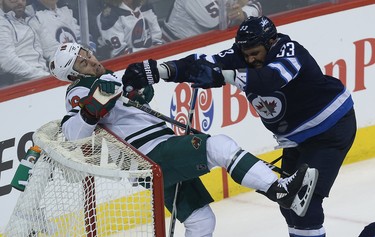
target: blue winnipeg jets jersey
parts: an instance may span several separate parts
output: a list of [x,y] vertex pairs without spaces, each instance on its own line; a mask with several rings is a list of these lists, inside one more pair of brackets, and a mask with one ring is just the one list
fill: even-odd
[[241,88],[246,94],[249,101],[256,110],[266,128],[273,132],[281,146],[283,142],[290,143],[300,143],[311,137],[321,133],[329,129],[353,107],[353,102],[350,93],[338,79],[323,74],[320,68],[314,59],[306,49],[297,42],[291,40],[288,35],[278,34],[277,43],[272,47],[268,53],[263,67],[259,69],[249,68],[246,64],[239,48],[235,44],[229,49],[212,56],[214,61],[223,67],[221,69],[237,69],[246,68],[247,74],[247,79]]

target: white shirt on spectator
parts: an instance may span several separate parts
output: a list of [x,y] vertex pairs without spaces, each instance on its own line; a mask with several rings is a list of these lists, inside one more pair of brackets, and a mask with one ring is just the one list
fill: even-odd
[[[0,64],[1,72],[13,77],[15,83],[50,75],[46,62],[43,56],[40,40],[37,35],[27,22],[32,18],[29,17],[16,19],[14,11],[11,11],[0,17],[0,51],[2,55],[0,58]],[[6,76],[2,79],[5,80]],[[2,81],[0,84],[4,84]]]
[[98,40],[99,46],[110,46],[112,49],[110,53],[110,58],[123,54],[135,52],[152,46],[153,45],[162,44],[163,42],[161,39],[162,33],[156,16],[152,9],[147,5],[143,5],[134,9],[132,9],[123,2],[119,7],[110,6],[106,8],[98,15],[97,20],[98,27],[101,35]]
[[[216,1],[212,0],[175,0],[173,7],[170,14],[164,23],[162,28],[165,40],[170,41],[181,39],[201,34],[210,30],[217,29],[219,24],[219,6]],[[243,4],[242,10],[246,17],[251,16],[257,16],[261,15],[262,10],[259,2],[255,0],[253,1],[249,0],[246,4]],[[228,4],[234,4],[238,1],[228,1]]]
[[54,10],[47,9],[41,10],[33,9],[32,5],[26,6],[26,11],[32,14],[34,13],[35,17],[30,21],[30,25],[34,28],[40,37],[41,38],[44,55],[48,62],[52,59],[57,48],[61,43],[74,42],[79,42],[80,34],[80,28],[76,20],[73,16],[72,10],[65,6]]

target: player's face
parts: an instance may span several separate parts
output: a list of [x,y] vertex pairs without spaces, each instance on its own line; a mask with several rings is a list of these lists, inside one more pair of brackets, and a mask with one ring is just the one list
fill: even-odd
[[267,53],[267,51],[264,45],[259,45],[254,47],[241,50],[245,60],[250,67],[255,68],[259,68],[263,67]]
[[84,49],[80,49],[79,53],[73,67],[74,69],[82,74],[95,76],[99,77],[105,73],[105,69],[103,66],[96,58],[92,53],[93,52]]

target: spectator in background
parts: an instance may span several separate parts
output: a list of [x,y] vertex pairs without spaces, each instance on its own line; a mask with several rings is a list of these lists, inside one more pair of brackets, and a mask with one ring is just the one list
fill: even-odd
[[0,16],[3,16],[4,15],[3,6],[3,0],[0,0]]
[[163,44],[161,31],[157,17],[150,6],[141,0],[105,0],[106,7],[103,10],[97,17],[97,23],[101,35],[98,41],[98,54],[103,55],[102,51],[107,51],[109,55],[106,57],[111,58],[121,55],[127,54],[151,47],[151,46]]
[[[92,42],[94,42],[97,46],[98,44],[97,40],[100,36],[100,35],[96,20],[96,18],[101,11],[103,10],[104,6],[104,0],[87,0],[88,5],[87,3],[88,23],[89,31],[91,38]],[[77,19],[79,25],[81,25],[80,21],[79,10],[80,6],[82,3],[82,1],[72,0],[58,0],[57,5],[57,7],[62,7],[66,6],[73,11],[73,18]],[[102,60],[100,55],[96,51],[96,56],[98,60]]]
[[[55,51],[61,43],[74,42],[80,42],[80,27],[77,22],[77,21],[73,16],[72,10],[65,6],[61,7],[57,7],[57,0],[32,0],[30,5],[27,6],[26,11],[31,15],[36,15],[30,22],[30,24],[38,34],[41,39],[44,56],[47,60],[49,62],[54,55]],[[90,42],[89,48],[94,51],[96,50],[96,46],[94,42]]]
[[227,5],[227,14],[229,26],[233,26],[240,25],[244,20],[250,16],[261,16],[262,14],[262,7],[259,1],[253,0],[228,0]]
[[[201,34],[210,30],[218,29],[219,23],[219,6],[215,0],[176,0],[170,14],[162,25],[163,39],[168,42]],[[255,0],[229,0],[227,3],[227,14],[229,26],[237,25],[250,16],[258,16],[262,15],[262,8],[260,3]]]
[[327,2],[331,2],[331,0],[276,0],[278,1],[272,0],[262,0],[263,12],[264,15],[268,15],[280,13],[286,11],[296,10],[296,9],[309,6],[310,5]]
[[43,58],[43,54],[39,37],[28,23],[33,18],[25,14],[26,0],[3,0],[3,9],[6,14],[0,17],[0,51],[2,55],[0,58],[0,69],[1,74],[0,87],[2,87],[13,84],[50,75],[45,59]]

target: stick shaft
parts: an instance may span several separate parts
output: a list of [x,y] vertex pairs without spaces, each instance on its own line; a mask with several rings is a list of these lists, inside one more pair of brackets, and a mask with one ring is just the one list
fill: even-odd
[[[169,232],[169,237],[173,237],[174,235],[175,226],[177,215],[177,203],[178,195],[180,187],[183,184],[180,182],[176,184],[174,200],[173,201],[173,207],[171,215],[170,225]],[[190,103],[190,108],[188,112],[188,118],[187,123],[185,129],[185,135],[189,135],[190,134],[191,126],[195,109],[196,100],[198,93],[198,88],[194,88]]]
[[284,175],[288,177],[292,175],[290,174],[287,172],[286,172],[280,168],[270,163],[263,160],[262,160],[270,169],[282,175]]
[[192,97],[190,103],[190,109],[188,113],[188,118],[185,131],[185,135],[189,135],[191,130],[193,130],[193,128],[191,128],[191,123],[192,125],[193,118],[195,107],[196,102],[198,93],[198,89],[196,88],[194,88]]
[[[120,99],[122,102],[128,105],[132,106],[145,112],[156,117],[161,119],[174,125],[180,128],[186,129],[186,124],[179,122],[159,112],[152,109],[137,102],[131,100],[123,96],[121,96]],[[189,135],[191,131],[192,132],[195,134],[201,134],[204,133],[200,131],[190,127],[189,125]]]

